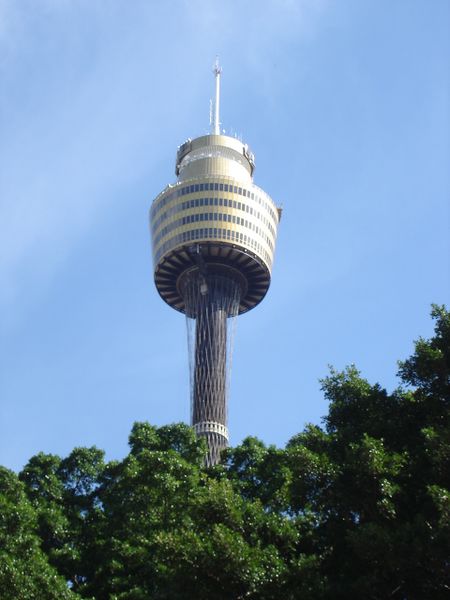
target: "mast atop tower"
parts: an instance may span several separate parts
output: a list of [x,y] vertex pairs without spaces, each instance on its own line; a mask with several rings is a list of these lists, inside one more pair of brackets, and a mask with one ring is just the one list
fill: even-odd
[[218,57],[217,57],[213,68],[213,72],[215,76],[215,91],[214,110],[211,128],[211,133],[215,135],[220,135],[220,77],[222,72],[222,68],[220,67]]

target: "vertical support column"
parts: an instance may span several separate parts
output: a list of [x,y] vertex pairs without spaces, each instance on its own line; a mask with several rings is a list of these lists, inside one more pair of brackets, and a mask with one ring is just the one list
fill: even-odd
[[216,464],[220,457],[220,453],[227,445],[228,440],[225,436],[227,420],[226,394],[227,322],[227,312],[211,299],[207,294],[200,302],[199,311],[196,318],[195,363],[194,370],[192,423],[198,430],[198,434],[206,437],[209,450],[207,463]]
[[221,451],[228,446],[227,413],[227,397],[229,365],[229,352],[228,327],[230,317],[237,316],[240,299],[240,285],[230,275],[213,273],[202,273],[200,269],[196,269],[186,277],[183,287],[183,292],[188,320],[196,319],[193,332],[188,323],[188,332],[195,337],[190,341],[191,361],[191,380],[192,424],[197,434],[206,438],[209,452],[205,463],[209,466],[219,463]]

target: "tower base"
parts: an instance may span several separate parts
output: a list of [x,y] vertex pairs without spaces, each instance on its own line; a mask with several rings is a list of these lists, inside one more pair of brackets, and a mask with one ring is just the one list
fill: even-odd
[[228,447],[228,440],[229,440],[227,427],[220,423],[212,421],[204,421],[193,424],[193,428],[198,437],[204,437],[206,440],[208,448],[208,453],[205,459],[205,466],[209,467],[219,463],[221,458],[221,452]]
[[208,450],[205,460],[205,466],[210,467],[220,463],[221,459],[221,455],[222,451],[228,447],[228,441],[225,437],[218,433],[212,432],[205,433],[199,434],[198,433],[198,437],[203,437],[206,439]]

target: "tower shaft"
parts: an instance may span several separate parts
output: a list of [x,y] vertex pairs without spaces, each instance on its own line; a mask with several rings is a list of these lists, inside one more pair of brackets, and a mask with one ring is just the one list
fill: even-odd
[[193,398],[192,419],[193,425],[204,422],[216,422],[226,426],[226,352],[227,316],[223,308],[212,303],[208,303],[199,310],[196,320],[195,361],[193,389]]
[[[202,273],[200,269],[196,268],[187,275],[183,288],[187,319],[194,320],[191,344],[193,359],[191,363],[191,390],[192,424],[198,435],[206,437],[209,452],[206,461],[207,465],[215,464],[220,459],[220,452],[228,445],[227,414],[227,392],[231,359],[232,322],[238,313],[241,293],[240,283],[231,276],[221,273]],[[192,330],[188,325],[188,333]]]

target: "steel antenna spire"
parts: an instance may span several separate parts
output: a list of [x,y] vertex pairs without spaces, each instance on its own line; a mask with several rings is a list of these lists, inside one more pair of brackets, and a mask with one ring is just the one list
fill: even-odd
[[211,133],[215,135],[220,135],[220,77],[222,72],[222,68],[220,67],[218,57],[217,57],[213,68],[213,72],[215,76],[215,91],[214,112],[212,124],[212,129]]

